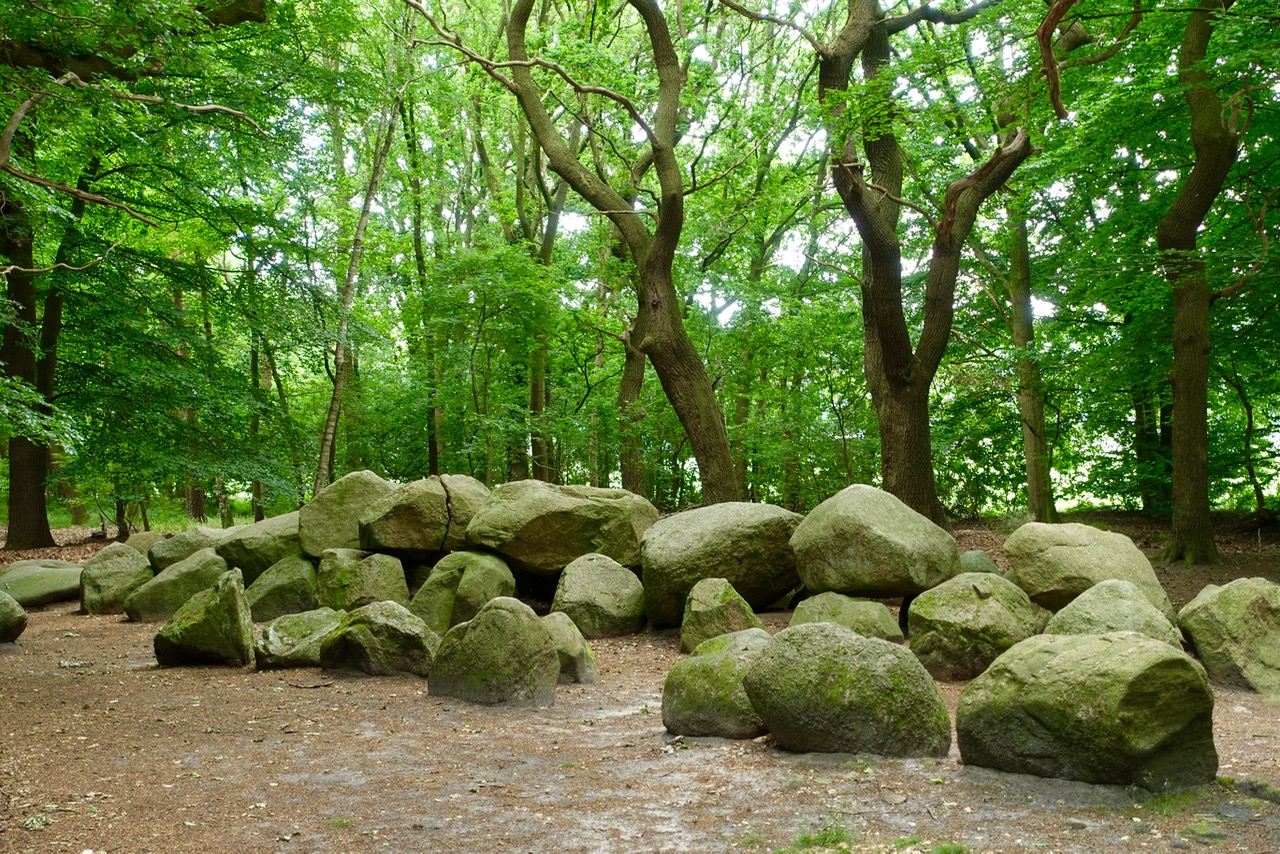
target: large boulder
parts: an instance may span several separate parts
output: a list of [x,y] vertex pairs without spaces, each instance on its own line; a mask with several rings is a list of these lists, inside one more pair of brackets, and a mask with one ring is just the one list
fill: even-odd
[[213,586],[228,569],[226,563],[213,548],[205,548],[170,566],[136,589],[125,599],[124,609],[130,620],[142,622],[153,622],[167,620],[194,594]]
[[428,686],[429,695],[452,697],[483,705],[553,706],[561,665],[551,633],[530,607],[513,598],[503,597],[488,602],[472,620],[452,627],[442,640]]
[[741,632],[720,636],[700,644],[691,656],[675,663],[667,674],[662,694],[662,716],[664,727],[674,735],[718,737],[736,739],[754,738],[766,732],[764,722],[754,709],[743,685],[743,679],[754,658],[771,638],[764,629],[748,629]]
[[987,553],[981,550],[974,549],[966,551],[960,554],[959,559],[958,574],[970,572],[975,572],[1001,574],[1000,570]]
[[131,534],[122,542],[145,556],[144,557],[148,555],[150,549],[157,543],[167,538],[167,534],[157,531],[139,531]]
[[791,541],[801,582],[813,593],[832,591],[858,596],[883,597],[916,595],[941,583],[957,574],[959,558],[957,546],[950,534],[888,493],[867,485],[853,484],[820,504],[799,524]]
[[446,551],[459,551],[468,548],[467,530],[472,519],[488,498],[490,490],[484,483],[469,475],[445,474],[439,477],[448,497],[449,507],[449,523],[443,546]]
[[796,607],[788,626],[817,622],[829,622],[840,625],[866,637],[876,637],[896,643],[902,642],[904,638],[901,627],[886,605],[877,601],[861,600],[829,591],[803,600]]
[[729,502],[693,509],[661,519],[645,532],[641,547],[646,613],[655,626],[679,625],[686,598],[697,582],[710,578],[726,578],[754,609],[766,608],[799,584],[790,539],[803,517],[782,508],[766,504]]
[[246,596],[255,622],[267,622],[283,615],[309,611],[317,608],[317,570],[311,560],[297,553],[283,558],[260,575],[246,588]]
[[299,511],[299,543],[303,554],[319,559],[327,549],[355,549],[360,547],[359,523],[361,519],[377,502],[395,489],[395,485],[368,470],[353,472],[338,479],[323,489]]
[[377,601],[359,607],[349,613],[322,640],[320,646],[320,666],[326,669],[356,669],[371,675],[389,675],[397,673],[410,673],[425,677],[430,674],[441,639],[403,605],[389,601]]
[[300,555],[299,536],[299,510],[231,530],[215,547],[219,555],[224,558],[229,566],[241,569],[246,585],[250,585],[269,568],[285,558]]
[[158,541],[152,545],[148,551],[148,557],[156,574],[204,549],[216,548],[223,538],[237,529],[220,529],[203,526],[199,526],[176,534],[172,537]]
[[590,639],[628,634],[639,631],[645,623],[644,588],[636,574],[608,556],[592,553],[577,558],[566,567],[558,580],[551,607],[552,612],[562,611],[568,615],[586,638]]
[[681,628],[681,650],[688,653],[703,642],[713,637],[753,628],[764,629],[764,623],[754,612],[750,605],[725,578],[709,578],[698,582],[688,593]]
[[369,555],[354,549],[332,548],[324,551],[317,570],[316,591],[316,605],[349,611],[377,601],[391,601],[407,606],[409,600],[407,582],[401,562],[391,555],[375,554]]
[[74,600],[79,596],[82,567],[78,564],[59,560],[32,559],[15,562],[0,574],[0,591],[8,594],[25,608],[56,602]]
[[1222,586],[1208,585],[1179,612],[1178,620],[1212,681],[1242,687],[1269,694],[1280,694],[1280,585],[1263,578],[1241,578]]
[[1182,633],[1161,613],[1135,585],[1127,581],[1113,579],[1100,582],[1079,595],[1050,619],[1042,630],[1049,634],[1105,634],[1118,631],[1133,631],[1167,643],[1178,649],[1182,648]]
[[1004,549],[1009,563],[1008,578],[1024,589],[1034,602],[1055,612],[1066,606],[1074,598],[1100,581],[1115,579],[1131,581],[1171,622],[1176,619],[1172,606],[1149,561],[1128,537],[1076,523],[1054,524],[1033,522],[1022,525],[1007,538]]
[[442,636],[453,626],[472,619],[484,604],[495,598],[515,596],[517,582],[506,564],[499,556],[473,551],[452,552],[440,560],[409,603],[409,609],[424,620],[431,629]]
[[752,704],[779,747],[796,752],[860,752],[894,756],[946,756],[950,746],[951,726],[947,708],[938,688],[918,660],[905,647],[877,638],[866,638],[836,624],[821,622],[789,627],[778,634],[755,656],[742,681]]
[[13,597],[6,593],[0,592],[0,643],[10,643],[16,640],[26,629],[28,622],[28,617],[26,611]]
[[257,668],[262,669],[304,667],[320,667],[320,652],[322,641],[345,619],[346,613],[328,608],[319,608],[298,613],[282,615],[264,625],[255,645]]
[[550,633],[560,662],[559,682],[589,684],[598,681],[599,675],[594,652],[572,620],[564,612],[553,612],[540,618]]
[[238,570],[232,569],[218,578],[213,587],[198,592],[189,598],[159,630],[154,639],[154,650],[158,663],[163,666],[206,664],[251,665],[255,658],[252,619],[245,597],[242,576]]
[[951,681],[970,679],[979,674],[1004,651],[1038,632],[1043,624],[1042,609],[1032,603],[1024,591],[1001,576],[988,573],[963,573],[916,597],[910,605],[908,616],[908,636],[911,649],[934,678]]
[[390,553],[408,559],[424,559],[443,551],[450,520],[449,502],[445,487],[438,476],[432,476],[400,486],[373,502],[362,515],[359,521],[359,540],[361,549]]
[[646,499],[625,490],[577,486],[556,486],[534,479],[503,484],[493,490],[469,524],[466,536],[470,544],[502,554],[513,567],[535,574],[555,576],[576,557],[590,553],[606,554],[625,566],[638,566],[640,562],[640,537],[658,518],[658,511]]
[[81,610],[87,614],[123,613],[125,599],[135,590],[154,577],[152,567],[146,556],[129,544],[116,542],[108,545],[85,562],[80,579],[80,592]]
[[1203,668],[1189,656],[1163,642],[1131,632],[1098,635],[1039,635],[1021,642],[1003,654],[962,692],[957,711],[958,743],[963,763],[1006,771],[1104,784],[1137,785],[1158,792],[1211,782],[1216,776],[1217,756],[1212,737],[1213,694]]

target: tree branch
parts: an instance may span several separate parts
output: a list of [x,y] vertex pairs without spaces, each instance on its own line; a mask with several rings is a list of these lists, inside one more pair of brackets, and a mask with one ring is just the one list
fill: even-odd
[[826,56],[829,48],[823,43],[809,30],[793,21],[764,13],[752,11],[732,0],[720,0],[721,4],[742,16],[755,21],[776,24],[791,29],[807,40],[819,56]]
[[1003,0],[981,0],[973,5],[961,10],[943,10],[927,4],[919,7],[903,15],[886,19],[885,24],[887,31],[891,34],[899,33],[922,21],[947,25],[963,23],[970,20],[985,10],[999,4]]
[[1067,112],[1061,98],[1061,87],[1057,61],[1053,52],[1052,39],[1055,29],[1070,8],[1075,4],[1076,0],[1056,0],[1036,30],[1037,41],[1040,47],[1042,63],[1042,69],[1047,81],[1050,102],[1059,120],[1067,119]]

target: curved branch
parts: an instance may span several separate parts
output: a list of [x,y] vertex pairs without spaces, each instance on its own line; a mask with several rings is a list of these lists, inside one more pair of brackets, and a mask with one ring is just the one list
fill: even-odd
[[755,21],[776,24],[791,29],[801,35],[814,48],[815,52],[821,56],[825,56],[828,49],[811,31],[793,21],[764,13],[752,11],[732,0],[720,0],[721,4],[742,16]]
[[1067,119],[1067,112],[1061,98],[1061,87],[1057,61],[1053,52],[1052,40],[1055,29],[1070,8],[1075,4],[1076,0],[1056,0],[1036,30],[1037,41],[1040,48],[1043,71],[1047,80],[1050,102],[1059,120]]
[[999,4],[1003,0],[979,0],[979,2],[960,10],[943,10],[927,4],[902,15],[886,19],[885,26],[890,34],[901,32],[922,21],[947,25],[963,23],[970,20],[983,11]]

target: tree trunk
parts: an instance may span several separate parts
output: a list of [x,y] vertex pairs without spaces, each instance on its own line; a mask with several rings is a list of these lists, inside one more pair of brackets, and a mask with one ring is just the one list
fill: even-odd
[[621,441],[619,463],[622,488],[644,497],[649,497],[643,473],[643,446],[640,428],[645,412],[637,406],[644,380],[645,366],[645,356],[631,342],[631,335],[629,330],[621,336],[624,347],[624,366],[618,389],[619,430]]
[[1222,105],[1204,64],[1216,16],[1231,7],[1233,0],[1207,0],[1189,15],[1179,53],[1179,78],[1190,113],[1195,162],[1171,208],[1157,226],[1156,241],[1164,274],[1174,291],[1173,364],[1171,375],[1173,390],[1173,511],[1170,540],[1160,557],[1167,561],[1183,560],[1188,564],[1220,562],[1213,535],[1208,484],[1207,387],[1210,358],[1209,324],[1211,297],[1205,263],[1197,248],[1197,234],[1239,155],[1239,136],[1234,125],[1238,118]]
[[[319,456],[312,492],[313,496],[319,493],[332,479],[334,445],[341,408],[347,357],[346,340],[363,249],[364,236],[371,214],[372,205],[384,171],[399,112],[399,98],[381,116],[370,175],[366,185],[361,212],[353,236],[343,284],[340,294],[340,314],[334,349],[333,391],[321,436]],[[334,134],[340,133],[340,128],[334,127]]]
[[[27,212],[20,201],[8,194],[0,194],[0,258],[21,269],[11,270],[7,275],[7,296],[15,318],[5,326],[0,354],[6,376],[38,388],[37,360],[32,341],[36,333],[37,311],[34,274],[24,271],[34,269],[33,234]],[[55,546],[48,521],[46,487],[50,466],[48,449],[22,436],[14,436],[9,439],[9,466],[8,531],[5,544],[5,550],[21,550]]]
[[1040,522],[1058,522],[1058,516],[1053,499],[1050,459],[1045,427],[1043,386],[1038,362],[1034,355],[1034,320],[1031,297],[1031,275],[1029,246],[1025,215],[1010,205],[1008,211],[1011,229],[1011,259],[1009,285],[1011,308],[1011,329],[1014,344],[1018,351],[1017,373],[1019,378],[1018,401],[1022,426],[1024,463],[1026,472],[1028,509],[1034,519]]

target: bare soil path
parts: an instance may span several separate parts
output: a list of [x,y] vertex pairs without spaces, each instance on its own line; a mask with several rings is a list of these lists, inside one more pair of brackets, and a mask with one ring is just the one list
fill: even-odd
[[[1154,798],[1140,791],[1002,774],[961,766],[956,748],[943,760],[888,760],[874,756],[787,754],[763,740],[673,739],[661,724],[661,688],[667,669],[680,656],[674,632],[655,632],[594,643],[602,678],[596,685],[559,687],[554,707],[535,710],[492,709],[428,696],[425,680],[303,670],[258,672],[228,668],[157,668],[152,651],[153,626],[79,614],[72,602],[35,609],[18,644],[0,646],[0,851],[481,851],[636,852],[769,851],[804,845],[863,851],[931,851],[947,842],[978,851],[1164,851],[1213,845],[1216,851],[1280,851],[1280,701],[1237,690],[1218,690],[1214,722],[1222,781],[1192,793]],[[1210,579],[1222,582],[1239,574],[1279,576],[1275,544],[1259,543],[1257,553],[1232,551],[1234,564],[1164,578],[1177,605]],[[985,547],[999,559],[1000,535],[958,531],[963,547]],[[963,684],[941,686],[953,710]],[[786,625],[786,613],[766,615],[773,631]]]

